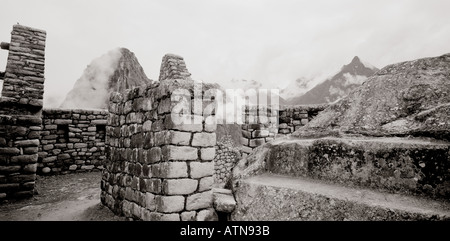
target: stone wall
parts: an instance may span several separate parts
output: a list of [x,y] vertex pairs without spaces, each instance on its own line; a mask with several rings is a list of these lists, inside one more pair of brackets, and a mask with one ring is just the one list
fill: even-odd
[[223,187],[227,184],[230,179],[232,170],[241,156],[238,148],[233,145],[232,137],[229,135],[224,135],[221,139],[217,141],[216,150],[216,155],[214,159],[214,167],[215,171],[214,176],[214,181],[219,187]]
[[38,174],[63,174],[71,172],[98,169],[103,169],[103,165],[106,158],[105,153],[105,136],[108,112],[105,110],[72,110],[50,109],[44,109],[42,117],[43,121],[43,126],[39,148],[38,169]]
[[245,156],[253,151],[253,149],[261,145],[274,139],[278,131],[278,110],[265,107],[251,107],[245,106],[243,115],[242,133],[241,142],[242,146],[241,150],[244,156]]
[[6,68],[2,78],[4,83],[0,100],[0,200],[5,199],[27,197],[33,195],[36,174],[38,155],[39,140],[41,128],[41,113],[43,102],[45,47],[46,32],[41,30],[31,28],[19,25],[14,25],[11,34],[11,39],[10,43],[2,43],[1,46],[3,50],[9,50]]
[[[185,120],[200,121],[191,123],[179,123],[172,114],[181,102],[190,107],[192,103],[194,84],[193,80],[179,79],[174,80],[170,76],[163,81],[154,83],[148,86],[138,87],[123,93],[113,93],[110,98],[109,112],[106,141],[107,163],[103,173],[101,184],[101,202],[119,215],[124,215],[130,219],[145,220],[205,220],[216,219],[216,215],[212,205],[212,191],[216,137],[215,133],[216,125],[202,116],[203,108],[198,109],[194,108],[185,113],[191,116]],[[162,69],[166,69],[174,61],[180,61],[180,57],[173,59],[170,54],[163,58]],[[178,89],[186,90],[183,95],[176,95]],[[202,98],[202,91],[196,95]]]
[[279,113],[279,127],[278,134],[282,134],[286,135],[292,133],[301,127],[305,125],[315,117],[319,112],[323,110],[329,105],[326,104],[321,105],[289,106],[281,107]]

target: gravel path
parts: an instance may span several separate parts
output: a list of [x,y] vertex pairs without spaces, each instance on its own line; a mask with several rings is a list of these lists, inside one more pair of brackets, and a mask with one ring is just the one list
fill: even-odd
[[125,218],[116,216],[107,208],[100,204],[100,188],[101,172],[88,172],[86,173],[81,173],[53,176],[38,176],[36,182],[36,189],[37,193],[32,198],[16,201],[5,201],[0,204],[0,221],[118,221],[125,220]]

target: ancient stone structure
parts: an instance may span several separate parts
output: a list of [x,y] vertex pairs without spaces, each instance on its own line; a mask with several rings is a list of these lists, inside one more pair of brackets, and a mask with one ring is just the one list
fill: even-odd
[[38,164],[38,174],[55,174],[73,172],[83,170],[103,169],[103,165],[106,158],[105,153],[105,136],[108,112],[104,110],[72,110],[50,109],[44,109],[42,114],[43,124],[40,141]]
[[242,131],[242,136],[241,140],[242,148],[241,150],[244,156],[252,152],[254,148],[272,140],[273,140],[278,132],[278,110],[269,108],[266,106],[262,107],[254,106],[245,106],[243,115],[243,120],[244,124],[241,125]]
[[253,153],[240,160],[233,171],[233,191],[237,204],[232,214],[232,220],[450,220],[450,180],[449,95],[450,54],[437,57],[422,59],[387,66],[372,76],[360,87],[351,92],[347,97],[325,109],[311,121],[291,135],[278,139],[256,148]]
[[290,134],[297,130],[311,121],[319,112],[323,110],[329,105],[324,104],[322,105],[288,106],[281,107],[279,113],[279,120],[278,133],[279,135],[284,134]]
[[[173,70],[159,83],[132,89],[123,93],[112,93],[110,101],[106,143],[108,162],[103,172],[101,200],[103,204],[107,206],[116,213],[124,215],[129,218],[144,220],[202,220],[217,219],[212,204],[213,198],[212,187],[213,183],[215,147],[216,141],[215,124],[208,121],[214,118],[204,114],[202,109],[190,108],[185,113],[185,122],[180,121],[174,113],[182,102],[188,107],[195,101],[194,94],[202,101],[202,90],[198,93],[194,93],[195,82],[189,79],[175,79],[180,71]],[[163,58],[162,73],[170,67],[175,60],[180,68],[185,66],[180,57],[168,55]],[[203,102],[213,102],[209,99],[205,98]]]
[[2,49],[9,50],[8,58],[4,76],[2,94],[0,98],[0,199],[17,198],[31,196],[34,190],[38,156],[39,140],[41,128],[41,114],[43,103],[44,82],[45,48],[46,32],[44,31],[19,25],[14,25],[11,34],[11,40],[9,44],[2,43]]
[[232,170],[241,156],[239,149],[234,146],[230,136],[226,135],[217,141],[216,150],[216,154],[214,160],[214,169],[215,171],[214,176],[214,180],[216,184],[222,184],[219,186],[225,186],[229,180],[231,175]]

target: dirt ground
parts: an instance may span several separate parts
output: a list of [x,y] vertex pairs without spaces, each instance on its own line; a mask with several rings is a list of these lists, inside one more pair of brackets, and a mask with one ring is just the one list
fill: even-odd
[[126,218],[116,216],[107,208],[100,203],[100,188],[101,172],[89,172],[85,173],[81,173],[53,176],[37,176],[35,191],[38,191],[32,198],[16,201],[5,201],[0,204],[0,221],[122,221]]

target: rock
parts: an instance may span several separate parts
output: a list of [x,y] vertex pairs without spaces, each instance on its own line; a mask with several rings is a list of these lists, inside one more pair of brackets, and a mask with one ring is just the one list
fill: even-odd
[[206,191],[208,192],[199,193],[188,196],[186,200],[186,210],[190,211],[191,210],[195,210],[207,208],[212,207],[212,201],[213,196],[212,195],[212,191]]
[[45,167],[42,169],[42,173],[47,174],[51,172],[51,169],[49,167]]
[[69,166],[69,170],[72,171],[73,171],[77,170],[77,165],[74,164],[74,165]]
[[437,139],[450,140],[450,135],[448,131],[450,127],[450,94],[450,85],[448,81],[448,76],[450,72],[450,53],[438,57],[428,58],[388,65],[367,79],[362,86],[352,91],[344,98],[324,110],[305,126],[296,131],[293,135],[297,137],[317,136],[316,132],[336,132],[340,134],[361,134],[375,136],[410,135],[417,136],[432,136]]
[[196,221],[218,221],[218,217],[217,214],[214,209],[210,208],[210,209],[203,210],[197,213]]

